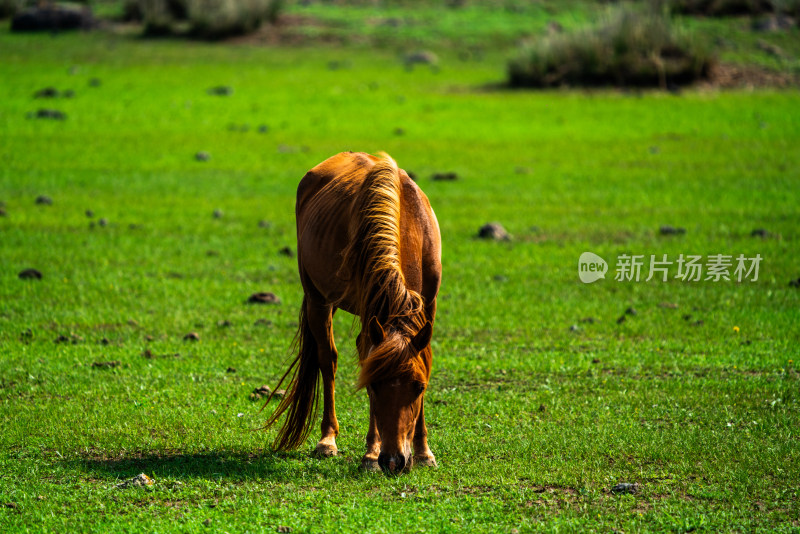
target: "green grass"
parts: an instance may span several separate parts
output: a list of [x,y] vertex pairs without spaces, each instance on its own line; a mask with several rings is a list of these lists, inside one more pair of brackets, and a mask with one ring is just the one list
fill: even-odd
[[[274,532],[281,525],[299,532],[604,531],[798,531],[800,469],[798,380],[800,292],[788,283],[799,276],[797,227],[800,184],[800,95],[796,92],[685,92],[679,97],[653,92],[504,92],[483,89],[504,76],[503,63],[457,61],[455,52],[443,54],[439,72],[421,68],[408,73],[391,49],[262,48],[135,40],[111,35],[19,36],[1,32],[0,42],[0,198],[8,215],[0,220],[0,499],[0,531]],[[256,386],[275,383],[285,369],[302,296],[294,259],[278,254],[282,246],[294,247],[293,190],[306,170],[339,150],[387,151],[406,169],[415,171],[443,228],[444,276],[434,337],[434,375],[427,395],[430,442],[441,467],[392,478],[358,472],[367,420],[366,395],[354,391],[356,372],[352,318],[338,314],[340,457],[311,459],[312,439],[298,452],[277,455],[268,448],[275,432],[253,432],[267,417],[247,396]],[[622,254],[762,254],[758,282],[614,282],[614,258]],[[588,249],[610,261],[609,278],[586,286],[577,279],[577,257]],[[515,237],[509,243],[481,242],[473,237],[487,221],[500,221]],[[152,489],[114,490],[115,483],[144,471],[156,480]],[[76,91],[72,99],[35,100],[32,93],[47,86]],[[274,307],[244,304],[254,291],[274,291],[283,301]],[[65,122],[25,118],[41,107],[67,113]],[[609,489],[621,481],[641,484],[637,495],[612,496]],[[31,266],[44,272],[42,281],[19,280],[16,273]],[[659,236],[663,223],[687,228],[684,236]],[[457,171],[456,182],[430,181],[433,172]],[[217,84],[235,89],[228,97],[206,94]],[[773,237],[751,238],[753,228],[766,228]],[[77,343],[54,343],[57,336],[75,334]],[[34,204],[42,193],[54,199],[51,207]],[[104,370],[91,364],[116,360],[121,366]],[[346,53],[347,69],[328,69]],[[194,160],[198,150],[211,153],[207,163]],[[201,336],[196,344],[182,340],[192,330]],[[629,306],[638,313],[616,322]]]

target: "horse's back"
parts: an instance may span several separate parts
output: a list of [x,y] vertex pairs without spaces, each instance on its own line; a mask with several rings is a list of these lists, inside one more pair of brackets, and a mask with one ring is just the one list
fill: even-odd
[[[299,265],[304,286],[311,284],[328,301],[340,301],[346,303],[346,280],[349,276],[348,267],[340,265],[342,252],[348,245],[354,217],[359,217],[352,206],[366,177],[381,158],[361,152],[343,152],[331,157],[309,170],[298,185],[296,209]],[[439,227],[426,196],[403,169],[398,169],[399,193],[402,204],[400,226],[403,271],[409,288],[424,294],[428,299],[434,298],[438,290],[441,267]]]

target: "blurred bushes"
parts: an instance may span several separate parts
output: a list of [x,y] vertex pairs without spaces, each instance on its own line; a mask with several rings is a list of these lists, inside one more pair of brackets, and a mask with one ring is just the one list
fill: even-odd
[[265,22],[275,23],[284,6],[284,0],[126,0],[123,15],[126,20],[141,20],[144,24],[145,35],[161,35],[177,33],[185,33],[198,38],[214,39],[249,33],[256,30]]
[[658,10],[623,8],[604,16],[598,24],[569,33],[559,33],[542,38],[522,48],[517,58],[511,61],[508,68],[509,84],[513,87],[551,87],[565,85],[592,86],[658,86],[665,88],[674,85],[690,83],[707,76],[713,59],[710,51],[690,34],[675,26],[671,19]]
[[673,13],[682,14],[710,16],[718,17],[725,16],[776,14],[800,15],[800,0],[657,0],[657,3],[667,8]]
[[24,3],[23,0],[0,0],[0,19],[11,17],[15,14],[22,8]]

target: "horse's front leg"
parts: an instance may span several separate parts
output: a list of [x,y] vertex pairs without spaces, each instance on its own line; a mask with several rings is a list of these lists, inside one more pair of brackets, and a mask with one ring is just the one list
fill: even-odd
[[414,449],[413,465],[426,466],[437,467],[436,460],[427,443],[427,430],[424,419],[424,397],[421,402],[420,411],[416,423],[413,443]]
[[317,342],[319,366],[323,382],[323,410],[321,428],[321,438],[314,451],[316,455],[326,457],[335,456],[338,452],[335,439],[339,431],[339,426],[335,411],[335,376],[337,367],[338,353],[334,343],[332,327],[332,319],[336,309],[329,306],[317,306],[309,302],[307,311],[309,319],[309,324]]
[[361,469],[368,471],[381,471],[378,462],[378,457],[380,453],[381,445],[381,441],[377,426],[374,407],[373,397],[370,386],[368,386],[369,399],[370,405],[370,418],[369,427],[366,438],[366,452],[361,463]]

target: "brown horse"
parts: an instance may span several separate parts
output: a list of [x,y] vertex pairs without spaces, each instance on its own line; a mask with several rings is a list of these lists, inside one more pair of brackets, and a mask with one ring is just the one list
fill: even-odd
[[441,276],[441,247],[438,223],[426,196],[390,156],[348,152],[335,155],[308,171],[298,186],[296,206],[299,275],[305,292],[297,337],[298,354],[280,382],[291,374],[290,389],[266,425],[273,425],[284,412],[288,413],[274,445],[281,450],[295,449],[307,439],[317,407],[318,379],[323,376],[323,410],[320,439],[314,452],[323,456],[334,456],[338,451],[335,441],[339,428],[335,412],[334,395],[338,353],[334,343],[332,317],[338,308],[360,317],[361,329],[357,341],[360,370],[358,385],[367,389],[370,403],[370,421],[362,465],[363,469],[399,472],[415,464],[435,466],[437,461],[428,446],[423,406],[424,394],[430,377],[432,358],[430,343]]

